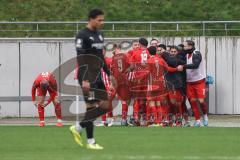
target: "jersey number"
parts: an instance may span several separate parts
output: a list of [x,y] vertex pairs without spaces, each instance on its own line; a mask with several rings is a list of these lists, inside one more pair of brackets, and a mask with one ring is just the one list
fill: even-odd
[[117,61],[118,65],[118,71],[121,72],[123,71],[123,64],[121,59],[120,59]]
[[148,56],[146,52],[142,52],[141,55],[141,63],[146,63]]
[[49,72],[43,72],[41,73],[42,77],[48,77],[49,76]]

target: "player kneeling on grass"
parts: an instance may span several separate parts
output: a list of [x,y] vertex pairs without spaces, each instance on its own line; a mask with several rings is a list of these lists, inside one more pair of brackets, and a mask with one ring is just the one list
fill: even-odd
[[[57,121],[58,121],[56,125],[58,126],[62,126],[62,123],[61,108],[59,100],[58,102],[57,83],[54,76],[54,75],[49,72],[42,72],[42,73],[38,75],[38,76],[35,80],[32,87],[32,100],[34,103],[34,104],[38,109],[38,111],[40,122],[39,126],[42,127],[45,125],[44,118],[44,108],[49,104],[50,104],[52,101],[55,107],[55,112],[57,117]],[[44,103],[47,92],[49,92],[50,97],[47,102],[48,103]],[[36,93],[37,90],[37,101],[35,95]]]

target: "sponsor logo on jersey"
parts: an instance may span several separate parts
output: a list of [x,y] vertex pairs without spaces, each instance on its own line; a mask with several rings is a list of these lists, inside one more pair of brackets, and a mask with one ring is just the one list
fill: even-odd
[[104,44],[102,43],[93,43],[92,46],[92,48],[101,49],[103,49]]

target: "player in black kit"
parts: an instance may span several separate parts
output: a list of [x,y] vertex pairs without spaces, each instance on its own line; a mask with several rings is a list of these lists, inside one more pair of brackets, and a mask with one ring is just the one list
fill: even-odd
[[103,27],[104,23],[104,12],[98,9],[94,9],[89,12],[88,18],[88,22],[87,26],[78,33],[75,40],[76,49],[77,53],[78,71],[78,79],[79,83],[82,88],[84,99],[86,103],[87,109],[86,113],[80,123],[75,126],[71,126],[70,130],[73,135],[76,142],[81,146],[83,146],[83,141],[81,135],[83,128],[86,128],[87,138],[87,143],[86,147],[89,149],[103,149],[103,147],[96,143],[95,139],[93,137],[93,127],[94,129],[93,121],[98,117],[103,114],[108,113],[109,109],[108,95],[105,88],[101,75],[103,69],[107,75],[110,76],[110,72],[107,66],[102,52],[104,44],[104,39],[102,33],[98,30]]

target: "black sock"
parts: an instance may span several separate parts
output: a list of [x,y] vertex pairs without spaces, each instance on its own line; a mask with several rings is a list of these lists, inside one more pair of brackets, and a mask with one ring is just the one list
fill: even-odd
[[82,128],[86,128],[86,132],[87,136],[88,139],[93,138],[93,130],[94,128],[93,121],[82,121],[84,122],[80,122],[80,124]]
[[108,112],[108,109],[104,109],[100,107],[96,107],[96,108],[91,109],[87,111],[82,121],[84,122],[85,121],[93,121],[100,116]]
[[93,132],[94,128],[93,121],[89,121],[87,124],[86,130],[87,138],[89,139],[93,138]]

